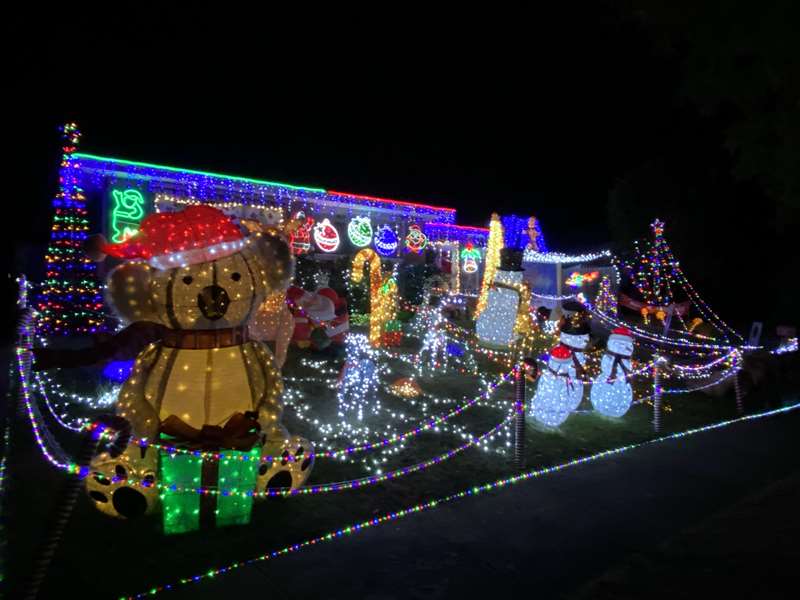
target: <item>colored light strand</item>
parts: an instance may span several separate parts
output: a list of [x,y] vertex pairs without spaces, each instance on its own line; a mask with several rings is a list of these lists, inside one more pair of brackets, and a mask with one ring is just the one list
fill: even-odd
[[[402,433],[396,434],[377,441],[363,443],[345,448],[321,451],[312,455],[316,458],[340,459],[361,452],[374,450],[394,445],[415,437],[425,432],[430,431],[463,413],[470,408],[489,398],[495,389],[509,380],[511,373],[509,372],[500,377],[497,381],[487,387],[486,391],[459,405],[442,415],[427,419],[422,424]],[[144,440],[133,440],[132,443],[141,444],[152,446],[171,454],[178,453],[185,453],[200,457],[219,460],[232,458],[224,453],[219,453],[187,450]],[[281,460],[282,456],[264,456],[259,460],[263,463],[270,463],[276,460]],[[289,460],[294,460],[290,455]]]
[[[588,303],[584,304],[592,314],[613,327],[626,326],[633,332],[635,336],[660,344],[675,346],[697,350],[722,351],[727,351],[734,347],[729,344],[712,344],[682,340],[661,336],[641,329],[629,323],[618,320],[598,311]],[[755,350],[761,348],[760,346],[753,346],[746,345],[739,347],[744,350]]]
[[[471,435],[467,442],[427,460],[380,474],[346,481],[332,483],[311,485],[299,488],[277,488],[267,489],[262,492],[255,492],[251,490],[242,491],[233,489],[223,489],[196,487],[183,487],[175,485],[157,484],[159,488],[169,491],[183,493],[195,493],[200,495],[245,496],[258,498],[269,497],[295,497],[343,491],[364,488],[387,481],[399,479],[403,477],[443,463],[453,458],[467,449],[476,446],[484,440],[494,435],[502,428],[507,425],[513,414],[510,414],[499,423],[484,433],[476,437]],[[134,485],[151,486],[150,482],[128,478],[126,483]]]
[[[510,372],[503,374],[496,382],[490,384],[484,392],[461,404],[442,415],[431,418],[426,418],[424,423],[405,432],[393,435],[374,442],[369,442],[344,448],[318,452],[312,455],[316,458],[340,459],[360,452],[373,450],[386,447],[403,442],[435,428],[466,411],[491,395],[497,387],[507,382],[510,376]],[[150,446],[164,451],[170,454],[189,454],[206,459],[217,460],[228,460],[232,456],[221,453],[185,449],[144,439],[133,438],[130,443],[144,447]],[[261,463],[271,463],[277,460],[283,460],[282,456],[271,456],[264,456],[259,459]],[[67,424],[61,419],[57,418],[60,424],[70,429],[77,430]],[[247,460],[246,455],[237,454],[233,457],[241,460]],[[46,390],[46,386],[40,381],[39,390]],[[20,370],[20,381],[25,380]],[[295,460],[290,454],[289,460]],[[20,347],[18,351],[25,351]]]
[[40,393],[48,410],[57,423],[66,429],[76,432],[80,432],[84,430],[88,423],[88,419],[84,418],[77,419],[77,425],[75,425],[68,423],[64,420],[64,415],[59,415],[50,401],[45,387],[39,376],[39,373],[34,374],[35,387]]
[[32,358],[30,350],[18,346],[16,350],[17,367],[19,375],[20,395],[34,435],[35,440],[45,458],[53,465],[72,473],[76,472],[77,466],[68,460],[65,453],[54,439],[48,430],[35,403],[31,397],[31,387],[29,381],[30,366]]

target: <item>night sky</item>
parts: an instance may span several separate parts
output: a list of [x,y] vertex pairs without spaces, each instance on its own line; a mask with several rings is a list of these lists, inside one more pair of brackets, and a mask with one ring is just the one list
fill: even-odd
[[[59,153],[57,125],[65,119],[77,120],[83,132],[81,148],[84,152],[455,207],[461,224],[485,225],[491,211],[538,216],[551,249],[580,250],[648,234],[646,223],[658,216],[665,220],[687,271],[729,312],[750,305],[732,294],[731,280],[762,283],[766,295],[783,293],[771,252],[785,248],[770,210],[780,194],[758,177],[741,178],[729,135],[738,118],[736,98],[709,111],[697,83],[697,57],[710,56],[701,44],[738,54],[775,57],[745,40],[728,48],[743,30],[755,40],[772,39],[746,9],[735,15],[711,9],[684,16],[660,12],[655,3],[589,5],[593,8],[571,6],[516,15],[450,14],[443,19],[421,14],[373,14],[380,22],[368,25],[366,13],[352,16],[348,29],[275,13],[224,17],[209,9],[171,15],[20,15],[10,23],[19,37],[11,72],[14,108],[6,124],[7,146],[13,148],[11,193],[25,227],[7,227],[17,251],[15,265],[33,272],[38,266],[29,248],[46,246]],[[609,217],[609,197],[625,180],[633,191],[631,218]],[[713,90],[740,89],[742,81],[730,86],[708,79]],[[780,62],[779,81],[797,78]],[[776,22],[784,22],[783,14],[758,9]],[[797,145],[797,137],[765,143]],[[756,268],[767,268],[762,277],[752,276]]]

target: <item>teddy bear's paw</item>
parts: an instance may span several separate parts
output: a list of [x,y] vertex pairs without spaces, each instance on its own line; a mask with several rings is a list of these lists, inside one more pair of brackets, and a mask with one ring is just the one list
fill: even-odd
[[95,507],[105,514],[120,518],[133,519],[151,512],[159,499],[156,475],[157,462],[131,459],[131,455],[127,452],[113,459],[105,452],[93,460],[86,481],[86,490]]
[[302,486],[311,472],[314,463],[313,446],[307,439],[297,436],[292,436],[287,440],[273,453],[266,451],[270,444],[265,445],[264,455],[270,455],[274,457],[271,463],[265,463],[261,464],[258,472],[257,487],[258,492],[275,489],[296,489]]

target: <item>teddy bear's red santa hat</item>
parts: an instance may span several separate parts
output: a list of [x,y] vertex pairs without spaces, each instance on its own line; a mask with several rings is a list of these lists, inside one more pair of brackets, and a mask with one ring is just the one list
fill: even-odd
[[220,210],[207,205],[195,205],[178,212],[156,213],[148,216],[143,220],[137,233],[121,243],[104,245],[103,250],[106,254],[123,259],[145,259],[154,267],[160,269],[168,269],[211,261],[229,256],[241,250],[246,240],[238,226]]

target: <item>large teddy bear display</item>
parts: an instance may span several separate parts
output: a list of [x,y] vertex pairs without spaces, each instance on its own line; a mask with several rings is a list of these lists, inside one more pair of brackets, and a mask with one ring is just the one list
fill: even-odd
[[[108,295],[111,303],[124,321],[155,323],[159,338],[138,354],[131,374],[119,393],[116,412],[131,423],[135,438],[158,442],[164,434],[194,449],[224,452],[228,448],[277,458],[259,464],[255,480],[255,489],[300,487],[311,472],[314,452],[309,441],[289,434],[282,424],[282,380],[267,346],[248,337],[248,320],[269,294],[287,288],[293,274],[293,260],[287,244],[277,236],[259,232],[246,236],[223,212],[208,206],[193,206],[179,212],[149,215],[141,224],[140,233],[122,243],[103,246],[104,253],[126,260],[109,275]],[[159,501],[159,451],[152,446],[131,444],[119,458],[103,453],[94,459],[86,487],[99,510],[118,517],[133,517],[152,510]]]

